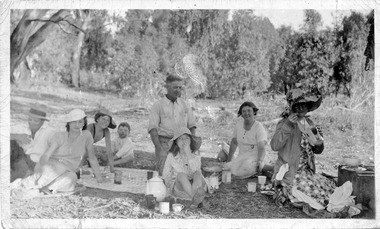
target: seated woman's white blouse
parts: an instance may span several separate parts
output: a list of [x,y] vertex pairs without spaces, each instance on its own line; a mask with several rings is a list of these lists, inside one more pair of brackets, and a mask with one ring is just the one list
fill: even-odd
[[232,138],[236,138],[238,143],[239,151],[239,155],[242,155],[248,153],[253,153],[257,154],[257,143],[262,141],[267,142],[267,134],[264,127],[263,126],[260,122],[256,121],[254,123],[249,131],[244,130],[244,119],[239,119],[235,127]]

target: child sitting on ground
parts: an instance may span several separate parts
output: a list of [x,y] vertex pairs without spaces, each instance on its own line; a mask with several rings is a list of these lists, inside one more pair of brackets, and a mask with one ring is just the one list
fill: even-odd
[[127,122],[123,122],[119,124],[118,129],[118,135],[112,142],[112,151],[114,155],[114,165],[122,167],[125,164],[134,160],[134,146],[129,136],[130,132],[130,126]]

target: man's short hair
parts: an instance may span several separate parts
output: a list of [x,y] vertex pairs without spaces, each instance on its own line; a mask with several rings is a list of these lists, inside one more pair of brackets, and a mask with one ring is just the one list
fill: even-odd
[[126,127],[130,130],[128,131],[132,130],[130,128],[130,126],[127,122],[123,122],[119,124],[118,129],[121,127]]
[[167,74],[166,83],[169,83],[177,81],[181,81],[183,80],[182,78],[175,75],[171,73],[169,73]]

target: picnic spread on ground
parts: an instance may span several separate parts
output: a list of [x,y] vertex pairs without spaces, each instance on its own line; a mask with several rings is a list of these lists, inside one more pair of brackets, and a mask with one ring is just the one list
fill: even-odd
[[[326,174],[321,174],[316,171],[314,154],[321,154],[324,149],[322,129],[311,120],[307,113],[317,109],[322,101],[321,95],[296,89],[290,90],[286,96],[287,106],[282,114],[273,137],[269,139],[261,123],[254,119],[259,109],[251,101],[244,102],[238,110],[239,121],[232,132],[231,143],[223,143],[217,158],[206,165],[202,164],[202,158],[199,152],[203,139],[196,135],[196,124],[191,108],[180,96],[182,79],[177,76],[169,75],[167,81],[168,94],[152,106],[149,118],[148,132],[155,147],[156,167],[150,170],[143,169],[127,168],[126,163],[134,161],[133,144],[128,137],[131,127],[128,123],[122,122],[117,129],[119,139],[110,139],[110,130],[117,127],[108,110],[95,113],[95,123],[87,125],[87,116],[82,109],[73,109],[63,117],[66,131],[53,133],[41,128],[47,119],[47,112],[38,105],[30,108],[29,117],[30,137],[24,134],[14,134],[11,138],[11,198],[22,199],[79,194],[85,187],[123,193],[124,192],[144,195],[146,209],[164,214],[178,213],[186,209],[200,209],[211,210],[210,201],[222,186],[227,188],[229,184],[248,180],[243,188],[247,195],[258,193],[269,197],[279,208],[289,204],[302,210],[306,214],[311,217],[332,218],[344,218],[353,217],[370,208],[374,210],[374,169],[354,162],[339,166],[339,178]],[[274,151],[278,151],[278,159],[274,165],[267,165],[265,147],[268,142]],[[105,138],[106,146],[103,153],[96,152],[94,143]],[[367,193],[362,192],[365,184],[371,187]]]

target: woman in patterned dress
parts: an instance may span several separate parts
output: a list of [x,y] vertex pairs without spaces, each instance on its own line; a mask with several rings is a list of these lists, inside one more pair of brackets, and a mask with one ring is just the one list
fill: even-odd
[[[314,125],[313,121],[305,114],[318,108],[323,100],[319,93],[306,93],[299,89],[293,89],[287,93],[286,97],[288,105],[284,112],[281,114],[282,118],[277,125],[275,133],[270,143],[273,150],[278,152],[278,158],[275,165],[273,180],[276,186],[275,195],[276,204],[281,205],[288,200],[294,203],[299,202],[308,203],[313,209],[323,209],[328,203],[328,199],[333,192],[336,186],[334,182],[323,176],[316,173],[314,154],[321,154],[324,148],[322,133],[320,127]],[[281,181],[276,180],[278,173],[283,176]]]
[[167,157],[163,170],[163,176],[168,192],[173,196],[183,199],[192,200],[192,206],[196,207],[203,202],[207,186],[201,171],[201,157],[198,153],[198,149],[200,148],[200,138],[193,136],[188,128],[182,127],[175,132],[174,137],[170,140],[169,145],[171,149]]

